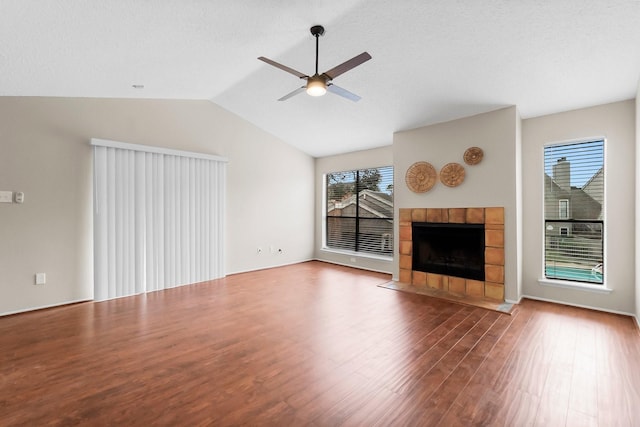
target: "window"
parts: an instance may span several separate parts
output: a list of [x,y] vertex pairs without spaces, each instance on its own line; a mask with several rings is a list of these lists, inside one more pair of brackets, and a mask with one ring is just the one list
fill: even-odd
[[567,199],[562,199],[560,200],[559,201],[559,219],[568,219],[569,217],[569,200]]
[[393,166],[382,167],[327,173],[325,186],[326,204],[325,216],[326,220],[326,233],[325,240],[327,248],[387,256],[391,256],[393,252]]
[[599,140],[547,145],[544,149],[545,169],[544,173],[545,221],[545,250],[544,269],[546,278],[596,284],[604,284],[603,251],[604,229],[604,140]]

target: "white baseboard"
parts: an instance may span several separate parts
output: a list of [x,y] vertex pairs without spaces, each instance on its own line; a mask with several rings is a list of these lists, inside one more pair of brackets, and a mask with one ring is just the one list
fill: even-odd
[[[343,266],[362,270],[370,271],[379,273],[393,275],[389,271],[385,271],[377,269],[369,268],[365,267],[361,265],[357,265],[345,263],[336,262],[336,261],[316,258],[312,260]],[[394,280],[396,279],[391,279]]]
[[318,258],[310,258],[308,259],[300,260],[287,263],[261,267],[251,269],[241,270],[226,273],[226,276],[239,274],[281,267],[298,264],[311,261],[325,262],[326,263],[359,269],[369,271],[391,275],[391,272],[382,270],[365,267],[364,266],[338,262],[331,260],[322,259]]
[[315,260],[313,257],[308,259],[293,261],[285,263],[266,266],[261,267],[235,271],[226,273],[225,276],[233,275],[252,272],[264,270],[281,267],[298,264]]
[[12,315],[45,309],[57,307],[85,302],[94,301],[91,299],[83,299],[79,300],[74,300],[46,305],[42,306],[38,306],[6,312],[0,313],[0,317]]
[[634,317],[636,316],[632,313],[615,310],[607,309],[599,307],[595,307],[586,305],[570,303],[564,301],[560,301],[551,299],[527,295],[522,295],[522,298],[524,298],[541,301],[570,306],[598,311],[622,315]]

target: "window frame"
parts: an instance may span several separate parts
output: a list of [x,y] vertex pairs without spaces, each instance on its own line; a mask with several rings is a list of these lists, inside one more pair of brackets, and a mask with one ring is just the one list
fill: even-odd
[[602,274],[602,283],[559,278],[546,277],[546,261],[547,257],[546,236],[547,222],[569,223],[580,222],[586,222],[578,220],[572,220],[570,201],[567,205],[567,213],[570,218],[560,219],[560,205],[558,205],[558,213],[559,219],[555,220],[548,220],[546,217],[547,212],[546,205],[547,184],[545,179],[546,171],[546,159],[545,150],[551,146],[559,146],[574,145],[582,143],[597,142],[602,142],[602,167],[604,171],[602,189],[601,219],[595,220],[588,220],[587,222],[600,223],[602,228],[602,264],[607,265],[607,242],[606,238],[607,232],[607,204],[606,185],[607,179],[606,175],[607,145],[607,139],[603,136],[594,136],[596,137],[574,139],[547,143],[543,145],[542,154],[542,167],[543,171],[541,185],[542,192],[541,215],[542,222],[541,233],[542,240],[541,251],[541,272],[538,281],[539,285],[571,289],[576,289],[589,292],[602,293],[609,293],[613,290],[607,286],[606,274]]
[[[394,248],[393,242],[395,231],[395,210],[393,196],[391,199],[391,217],[385,217],[373,218],[359,215],[360,198],[355,196],[356,206],[356,214],[352,217],[355,221],[355,236],[359,236],[360,220],[375,219],[390,221],[390,233],[383,233],[381,236],[381,245],[385,245],[390,250],[388,254],[380,253],[370,251],[342,248],[329,246],[329,219],[333,217],[328,214],[328,206],[330,202],[328,192],[329,176],[333,174],[344,174],[357,172],[374,169],[388,169],[391,173],[386,177],[391,178],[391,185],[393,185],[394,177],[394,167],[392,163],[387,165],[368,167],[362,167],[345,170],[330,171],[323,174],[322,207],[322,250],[333,253],[342,254],[387,261],[393,260],[394,256],[393,252]],[[354,185],[358,186],[357,178]],[[353,263],[355,258],[350,258]],[[379,192],[384,192],[382,188]]]
[[[558,200],[559,206],[558,204],[559,209],[558,218],[561,219],[569,219],[571,215],[570,214],[570,208],[569,199],[560,199]],[[564,216],[563,214],[563,201],[565,205]]]

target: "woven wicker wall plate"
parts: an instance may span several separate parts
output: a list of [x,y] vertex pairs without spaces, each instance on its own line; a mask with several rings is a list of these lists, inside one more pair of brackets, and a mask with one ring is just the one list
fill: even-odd
[[408,168],[405,177],[406,184],[411,191],[418,193],[423,193],[429,191],[436,184],[437,178],[437,173],[434,167],[429,162],[416,162]]
[[463,157],[464,161],[467,165],[475,165],[481,162],[483,158],[483,150],[478,147],[469,147],[465,152]]
[[465,175],[465,170],[463,166],[458,163],[448,163],[441,169],[440,174],[440,179],[443,184],[449,187],[455,187],[459,185],[464,181]]

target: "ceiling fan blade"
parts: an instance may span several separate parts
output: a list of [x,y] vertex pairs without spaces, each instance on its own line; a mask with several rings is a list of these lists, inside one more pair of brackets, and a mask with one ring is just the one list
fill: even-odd
[[345,89],[340,87],[333,84],[328,84],[327,87],[327,91],[345,98],[355,102],[358,102],[361,98],[361,97]]
[[371,59],[372,57],[366,52],[364,52],[359,55],[323,73],[325,75],[330,79],[333,79],[342,74]]
[[308,77],[308,76],[298,71],[286,66],[269,59],[261,56],[258,59],[275,67],[294,75],[300,78],[304,78]]
[[282,97],[277,100],[279,101],[284,101],[306,90],[306,87],[304,86],[299,88],[298,88]]

